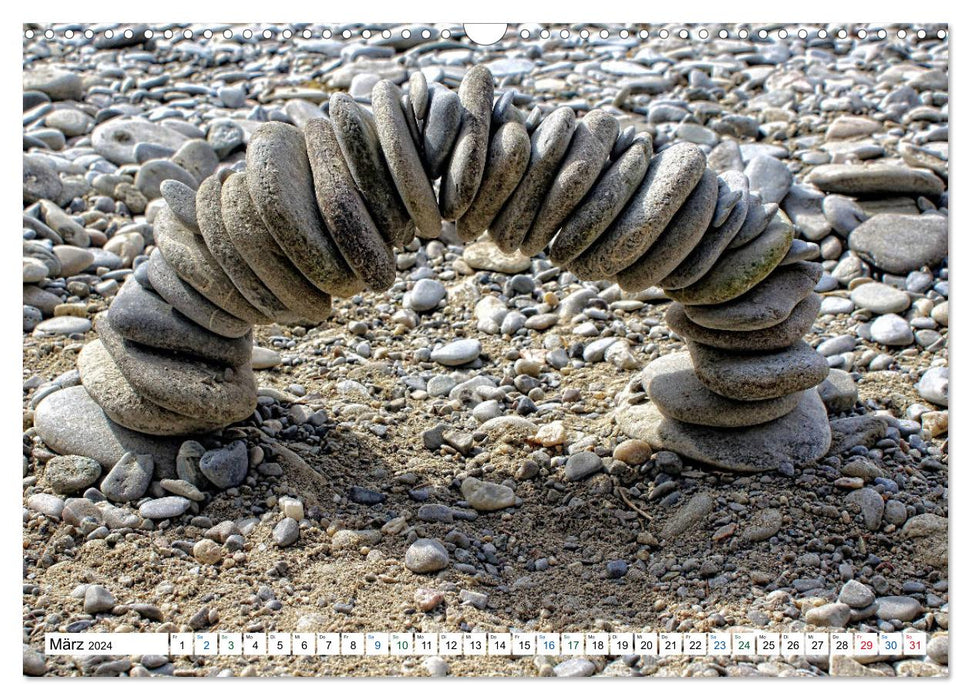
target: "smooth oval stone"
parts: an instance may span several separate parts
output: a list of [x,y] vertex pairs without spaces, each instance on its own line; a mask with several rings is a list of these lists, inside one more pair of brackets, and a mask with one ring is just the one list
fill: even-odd
[[504,203],[519,183],[528,166],[530,149],[530,140],[524,126],[517,122],[509,122],[499,127],[492,140],[482,183],[472,203],[456,224],[456,233],[462,241],[471,241],[488,229]]
[[490,227],[489,234],[501,251],[509,253],[519,248],[536,215],[555,176],[557,168],[570,143],[576,124],[576,115],[569,107],[561,107],[545,118],[532,134],[530,161],[523,178]]
[[138,162],[135,156],[135,145],[142,142],[177,150],[191,137],[159,123],[137,118],[117,117],[103,122],[94,129],[91,135],[92,146],[102,156],[116,165],[133,164]]
[[152,287],[167,302],[184,315],[201,326],[219,335],[229,338],[238,338],[250,332],[251,324],[228,313],[211,302],[179,277],[175,271],[165,260],[160,249],[156,248],[149,257],[147,273]]
[[428,238],[437,238],[441,229],[441,217],[432,187],[419,157],[416,146],[411,137],[400,105],[401,93],[398,87],[388,80],[382,80],[376,84],[372,92],[372,104],[378,137],[390,172],[396,188],[405,207],[422,236]]
[[248,334],[236,339],[229,339],[212,332],[192,321],[176,310],[157,294],[144,288],[132,276],[124,283],[107,311],[107,321],[124,339],[154,348],[188,354],[207,360],[233,365],[238,365],[248,362],[252,349],[252,339]]
[[756,351],[781,349],[791,345],[808,333],[819,312],[822,299],[818,294],[812,294],[798,303],[786,319],[772,326],[766,328],[749,331],[721,330],[711,329],[694,322],[687,316],[686,307],[676,302],[670,305],[665,313],[665,320],[669,328],[683,338],[726,350],[745,351]]
[[196,208],[196,191],[182,182],[175,180],[166,180],[161,183],[160,190],[161,195],[165,200],[172,212],[182,225],[198,235],[202,236],[198,223]]
[[634,141],[598,180],[579,206],[570,212],[550,246],[550,257],[554,264],[565,266],[592,245],[622,211],[643,180],[651,158],[651,143],[648,138]]
[[657,283],[664,289],[676,289],[686,287],[700,280],[715,264],[734,238],[746,219],[750,195],[738,202],[722,225],[717,227],[710,226],[690,253],[676,268]]
[[636,405],[622,404],[616,415],[618,425],[624,434],[677,453],[688,459],[730,471],[744,473],[756,473],[797,467],[817,461],[829,450],[832,438],[826,409],[816,390],[803,391],[795,409],[781,418],[763,424],[742,428],[715,428],[686,423],[664,417],[652,402]]
[[866,164],[831,164],[816,166],[805,179],[825,192],[854,195],[903,194],[918,196],[937,197],[944,192],[944,184],[932,171],[888,163],[879,162]]
[[655,242],[701,179],[705,171],[706,163],[704,153],[693,143],[677,143],[653,157],[644,180],[625,209],[598,240],[571,263],[570,269],[582,279],[599,279],[612,276],[632,264]]
[[39,323],[35,328],[33,334],[39,337],[47,337],[57,335],[65,335],[82,334],[88,332],[92,326],[91,321],[86,318],[82,318],[73,316],[55,316]]
[[268,122],[254,132],[246,153],[246,177],[252,201],[270,233],[294,265],[311,283],[327,294],[350,296],[362,290],[363,285],[343,259],[327,232],[316,202],[313,186],[313,178],[302,133],[295,127],[278,122]]
[[191,503],[189,499],[179,496],[167,496],[161,498],[151,499],[142,503],[139,507],[139,514],[142,518],[158,520],[171,519],[179,516],[187,511]]
[[641,375],[640,380],[661,414],[669,418],[692,424],[726,428],[756,425],[780,418],[795,408],[802,396],[798,392],[773,399],[754,401],[739,401],[724,397],[709,390],[696,376],[689,353],[684,352],[659,358],[648,365]]
[[826,359],[804,341],[800,340],[787,348],[769,353],[742,353],[716,348],[691,341],[687,343],[698,379],[710,390],[725,397],[742,401],[770,399],[811,388],[826,379],[829,369]]
[[207,177],[215,173],[219,165],[219,157],[211,145],[205,140],[196,138],[186,142],[171,158],[172,162],[182,167],[194,177],[198,183]]
[[697,324],[711,329],[729,331],[747,331],[764,329],[779,324],[789,317],[795,306],[810,295],[821,277],[822,267],[817,263],[802,262],[774,270],[768,277],[745,294],[724,304],[712,305],[693,305],[684,307],[686,315]]
[[330,115],[335,133],[347,166],[374,222],[385,241],[393,247],[403,246],[413,238],[413,226],[387,167],[377,136],[376,127],[370,114],[345,93],[334,93],[330,100]]
[[331,307],[331,297],[313,285],[297,270],[269,232],[251,199],[245,174],[235,172],[223,183],[221,206],[224,223],[229,223],[226,230],[236,249],[246,262],[278,299],[297,316],[317,324],[329,316]]
[[728,249],[738,248],[750,242],[760,235],[768,226],[779,210],[778,204],[763,202],[759,193],[751,193],[745,220],[735,237],[729,242]]
[[267,324],[272,320],[254,307],[243,297],[206,247],[201,239],[179,223],[171,211],[165,207],[155,220],[154,233],[156,243],[165,259],[182,279],[213,303],[227,312],[252,324]]
[[179,166],[167,159],[153,159],[142,164],[137,173],[134,184],[148,200],[156,199],[161,196],[160,187],[161,183],[166,180],[175,180],[193,188],[198,186],[198,182],[195,177]]
[[426,172],[431,179],[437,179],[442,175],[460,129],[462,120],[462,108],[458,94],[439,84],[433,84],[430,88],[429,110],[423,133],[423,149]]
[[421,134],[408,94],[403,94],[400,99],[402,113],[412,141],[415,145],[417,151],[421,143]]
[[856,227],[849,236],[849,247],[863,259],[890,273],[903,275],[925,266],[936,267],[948,255],[948,218],[937,214],[912,215],[887,213],[876,215]]
[[227,425],[243,420],[252,414],[256,406],[256,386],[252,369],[246,364],[234,367],[160,353],[124,339],[100,317],[96,325],[101,341],[134,391],[145,399],[176,413],[191,417],[204,417],[207,421]]
[[744,294],[770,274],[786,254],[793,238],[793,227],[781,211],[772,225],[757,239],[744,247],[725,253],[701,280],[683,289],[666,291],[669,296],[687,305],[696,304],[720,304]]
[[203,238],[210,253],[238,291],[245,299],[268,318],[281,323],[298,323],[302,318],[286,307],[261,280],[249,266],[234,245],[225,225],[221,204],[222,186],[217,176],[211,176],[202,183],[197,193],[196,202],[198,219]]
[[548,244],[569,214],[589,191],[602,171],[619,131],[619,124],[616,118],[596,108],[579,120],[574,131],[570,146],[560,165],[543,202],[520,248],[525,255],[533,255],[540,252]]
[[48,447],[58,453],[68,455],[78,455],[94,459],[107,469],[111,469],[128,452],[153,455],[156,478],[175,477],[175,460],[183,439],[152,436],[125,428],[109,419],[83,386],[72,386],[48,395],[37,406],[34,417],[34,426],[38,434]]
[[50,272],[51,276],[68,277],[79,274],[91,266],[95,259],[94,254],[91,250],[75,246],[61,245],[54,245],[52,252],[60,264],[60,268],[56,274],[50,269],[49,260],[46,256],[40,260]]
[[707,169],[701,180],[657,240],[634,264],[618,273],[616,279],[622,290],[638,291],[654,285],[669,274],[689,255],[709,227],[717,201],[718,179],[714,171]]
[[353,178],[342,157],[340,148],[330,120],[310,120],[305,126],[304,132],[317,201],[331,235],[348,264],[370,289],[380,291],[389,288],[395,279],[395,258],[390,246],[383,240],[354,184]]
[[855,305],[877,314],[898,313],[906,311],[911,305],[911,299],[908,293],[885,284],[877,282],[872,282],[855,287],[849,296]]
[[494,93],[492,73],[482,65],[475,65],[466,72],[459,87],[458,94],[462,109],[462,122],[448,166],[440,184],[440,206],[442,217],[449,221],[456,221],[470,206],[482,181],[489,150],[490,127]]
[[418,120],[424,120],[428,113],[429,103],[429,95],[427,82],[424,74],[420,70],[412,73],[409,80],[409,89],[408,94],[415,118]]
[[201,417],[191,417],[170,411],[142,397],[129,383],[101,341],[97,340],[85,345],[78,357],[78,367],[84,387],[111,420],[126,428],[150,435],[182,435],[211,431],[223,426]]

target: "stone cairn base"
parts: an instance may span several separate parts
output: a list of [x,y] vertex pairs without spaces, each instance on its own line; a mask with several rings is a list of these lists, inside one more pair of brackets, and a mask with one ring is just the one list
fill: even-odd
[[538,107],[527,117],[514,105],[509,91],[494,101],[493,75],[480,65],[468,71],[457,93],[413,73],[406,95],[391,81],[378,82],[372,93],[373,114],[342,93],[331,96],[327,119],[311,119],[299,128],[275,121],[259,127],[248,146],[245,172],[222,171],[204,180],[197,192],[172,180],[162,184],[165,205],[155,222],[156,249],[126,282],[107,312],[97,319],[98,340],[85,346],[78,361],[83,386],[115,424],[153,436],[208,432],[247,418],[256,408],[257,390],[250,364],[253,324],[315,324],[327,318],[332,296],[389,288],[395,277],[394,250],[415,236],[438,237],[443,220],[456,222],[457,236],[468,242],[487,231],[501,251],[536,254],[548,247],[551,260],[583,279],[612,279],[628,291],[659,285],[676,301],[666,314],[669,327],[687,340],[690,353],[661,358],[647,367],[617,413],[624,431],[705,462],[737,469],[764,470],[819,458],[830,444],[825,410],[813,387],[827,377],[827,363],[803,341],[821,302],[812,292],[822,270],[808,261],[816,246],[793,240],[793,226],[775,204],[764,204],[741,172],[713,173],[699,147],[681,142],[654,155],[651,139],[596,108],[580,119],[566,106],[542,116]]

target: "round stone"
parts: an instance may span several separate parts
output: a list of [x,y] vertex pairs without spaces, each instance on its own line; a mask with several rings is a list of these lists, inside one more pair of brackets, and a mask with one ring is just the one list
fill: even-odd
[[934,367],[925,371],[917,385],[918,393],[923,399],[940,406],[948,406],[949,375],[949,371],[947,367]]
[[564,266],[586,251],[612,223],[625,207],[643,180],[651,158],[652,147],[649,137],[637,138],[597,181],[582,202],[564,220],[550,247],[550,257],[554,264]]
[[299,524],[294,518],[286,517],[273,528],[272,537],[276,545],[281,548],[288,547],[296,543],[299,537]]
[[330,100],[330,118],[346,164],[378,230],[389,245],[399,247],[408,243],[414,234],[413,226],[387,167],[378,139],[373,117],[345,93],[334,93]]
[[556,174],[558,166],[569,146],[576,124],[576,115],[569,107],[561,107],[545,118],[531,135],[530,160],[525,173],[512,195],[504,204],[489,229],[491,238],[502,252],[510,253],[520,247],[542,204]]
[[100,490],[108,499],[117,502],[127,502],[136,500],[142,497],[147,491],[154,473],[154,464],[152,454],[142,454],[126,453],[112,467],[100,484]]
[[446,568],[449,564],[449,556],[447,551],[440,541],[434,539],[422,538],[411,544],[405,554],[405,567],[416,573],[433,573]]
[[418,154],[416,145],[413,141],[401,107],[401,91],[395,84],[387,80],[383,80],[376,84],[372,92],[372,105],[377,132],[386,162],[401,200],[422,236],[429,238],[438,238],[441,228],[441,217],[435,195]]
[[462,482],[461,489],[463,496],[472,508],[481,512],[489,512],[507,508],[515,504],[515,494],[511,488],[501,484],[483,481],[473,477],[468,477]]
[[567,481],[579,481],[603,469],[603,461],[600,456],[590,451],[584,450],[575,453],[568,458],[564,470],[564,476]]
[[442,178],[440,189],[440,207],[442,215],[446,220],[453,221],[461,217],[472,203],[482,181],[489,150],[489,140],[494,91],[492,73],[482,65],[474,65],[464,75],[458,91],[459,100],[462,108],[461,126],[446,170]]
[[849,247],[866,261],[888,272],[902,275],[925,266],[936,267],[948,255],[948,219],[938,214],[913,215],[907,214],[883,213],[872,217],[855,228],[849,236]]
[[[89,250],[75,246],[65,245],[54,245],[53,252],[60,264],[60,276],[69,277],[79,274],[90,267],[94,261],[94,254]],[[51,273],[53,277],[55,273]]]
[[826,379],[829,369],[826,359],[801,340],[788,348],[771,353],[745,354],[720,349],[689,341],[688,346],[698,379],[712,391],[728,398],[744,401],[776,398],[813,387]]
[[520,247],[525,255],[535,255],[545,248],[568,215],[590,190],[601,173],[619,132],[619,124],[616,118],[602,110],[594,109],[577,122],[569,147],[546,194],[542,204]]
[[208,481],[218,488],[223,489],[233,488],[243,483],[248,472],[249,464],[248,453],[244,442],[237,440],[224,447],[205,452],[199,462],[199,470]]
[[801,394],[795,393],[767,400],[741,401],[727,398],[711,391],[701,382],[695,373],[689,353],[678,353],[660,358],[647,366],[640,376],[640,381],[662,415],[687,423],[725,428],[750,426],[767,422],[779,418],[794,409],[799,402]]
[[509,122],[501,126],[492,139],[481,184],[472,203],[456,223],[456,233],[462,241],[471,241],[488,229],[503,205],[519,183],[528,166],[530,150],[530,139],[524,126],[517,122]]
[[702,178],[706,167],[705,155],[695,144],[678,143],[652,157],[644,180],[625,209],[598,240],[571,263],[570,267],[580,278],[591,279],[609,277],[635,262],[658,238]]
[[139,143],[149,143],[175,151],[190,139],[185,134],[158,123],[138,118],[117,117],[103,122],[94,129],[91,135],[91,144],[98,153],[116,165],[132,164],[138,162],[135,156],[135,146]]
[[337,247],[327,232],[316,201],[313,184],[313,177],[302,132],[295,127],[279,122],[267,122],[254,132],[246,152],[246,175],[250,196],[266,227],[295,267],[313,284],[327,294],[351,296],[363,289],[363,284],[343,259]]
[[751,189],[760,193],[763,202],[776,204],[782,201],[791,187],[793,179],[792,173],[781,160],[765,155],[757,155],[749,161],[745,171]]
[[913,331],[907,321],[896,314],[884,314],[875,319],[871,324],[869,333],[872,341],[889,346],[903,346],[910,345],[914,339]]
[[67,495],[81,492],[98,481],[102,471],[102,467],[96,460],[78,455],[59,455],[50,459],[44,467],[44,478],[56,493]]
[[429,311],[435,309],[438,305],[446,296],[446,290],[442,283],[431,279],[421,279],[415,285],[405,296],[404,303],[406,307],[418,312]]
[[667,290],[669,296],[687,305],[704,304],[720,304],[740,296],[751,289],[770,274],[786,254],[793,238],[793,227],[783,214],[779,213],[775,220],[763,234],[746,246],[723,254],[703,278],[694,284],[680,290]]
[[873,282],[857,286],[851,293],[850,297],[856,306],[878,314],[898,313],[906,311],[911,305],[911,298],[906,292],[882,283]]
[[431,356],[432,361],[447,366],[459,366],[469,363],[478,358],[481,351],[481,342],[477,339],[461,339],[447,344],[432,351]]
[[189,173],[171,161],[164,159],[152,159],[142,164],[136,175],[134,184],[149,201],[161,197],[160,186],[164,180],[175,180],[193,188],[198,186],[197,180]]
[[328,120],[316,119],[308,122],[304,128],[308,157],[313,175],[316,198],[329,232],[345,260],[370,289],[381,292],[391,286],[395,278],[395,260],[391,248],[383,238],[372,220],[364,201],[358,193],[352,176],[344,161],[332,124]]
[[638,291],[654,285],[673,271],[691,252],[709,227],[717,201],[718,187],[716,174],[707,168],[701,180],[657,240],[634,264],[618,273],[616,279],[621,288],[630,291]]

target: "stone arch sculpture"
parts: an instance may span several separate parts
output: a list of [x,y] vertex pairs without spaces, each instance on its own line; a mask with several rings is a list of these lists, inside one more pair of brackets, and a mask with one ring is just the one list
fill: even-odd
[[502,251],[532,255],[546,249],[553,262],[587,280],[612,279],[628,291],[659,285],[675,302],[667,310],[667,324],[688,343],[689,353],[663,357],[649,365],[622,398],[623,430],[705,462],[754,472],[818,459],[830,445],[826,412],[814,387],[828,375],[827,362],[802,340],[819,311],[820,300],[813,290],[822,272],[811,245],[793,239],[793,226],[776,204],[764,203],[740,171],[713,172],[698,146],[680,142],[655,154],[650,135],[620,128],[616,118],[597,108],[580,118],[568,107],[523,115],[508,91],[495,100],[492,74],[481,65],[468,70],[457,92],[413,74],[406,94],[388,80],[375,84],[370,112],[343,93],[331,96],[328,119],[313,119],[300,128],[277,121],[258,128],[247,150],[245,172],[221,171],[202,182],[197,192],[170,179],[161,187],[166,204],[155,221],[156,247],[148,262],[138,267],[97,323],[99,339],[85,346],[78,360],[82,385],[115,423],[153,435],[179,435],[215,430],[250,416],[258,395],[250,364],[252,326],[269,323],[318,323],[328,316],[331,296],[388,288],[395,279],[394,250],[415,237],[437,238],[444,220],[455,222],[458,237],[468,242],[486,232]]

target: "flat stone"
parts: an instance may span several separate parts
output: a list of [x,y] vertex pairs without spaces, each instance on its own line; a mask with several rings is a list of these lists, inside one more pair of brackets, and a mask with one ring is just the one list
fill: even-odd
[[464,214],[474,199],[481,183],[488,155],[491,117],[494,93],[492,73],[484,66],[475,64],[464,75],[458,91],[462,112],[461,125],[448,164],[440,185],[440,208],[442,217],[450,221],[456,220]]
[[304,128],[308,157],[312,170],[317,201],[330,234],[347,263],[372,291],[382,291],[391,286],[395,278],[395,260],[391,248],[381,235],[355,185],[353,177],[345,163],[331,122],[322,119],[308,121]]
[[168,208],[164,208],[155,219],[154,234],[157,245],[162,255],[178,276],[211,302],[228,313],[252,324],[268,324],[273,321],[250,303],[239,291],[224,271],[202,240],[179,222]]
[[820,309],[821,297],[815,294],[811,294],[798,303],[787,318],[775,325],[760,329],[745,331],[721,330],[708,328],[691,320],[686,313],[686,307],[677,302],[670,305],[665,315],[665,321],[669,328],[681,337],[725,350],[740,351],[766,351],[777,350],[790,346],[810,331]]
[[395,84],[387,80],[382,80],[375,85],[371,95],[377,133],[387,165],[401,200],[418,230],[427,238],[436,238],[440,235],[442,217],[430,182],[426,174],[401,107],[402,93]]
[[[399,196],[394,182],[385,162],[373,117],[345,93],[334,93],[330,99],[330,118],[346,164],[363,199],[374,223],[384,240],[391,246],[402,246],[409,242],[415,233],[407,211]],[[457,97],[449,91],[453,98],[457,101]]]
[[749,161],[745,171],[751,190],[759,192],[764,203],[780,203],[788,192],[792,184],[793,176],[783,161],[766,155],[757,155]]
[[846,497],[846,502],[850,504],[854,504],[860,507],[863,517],[865,527],[871,532],[875,532],[880,529],[882,522],[885,505],[881,494],[872,488],[867,487],[851,491]]
[[43,472],[44,478],[55,492],[66,495],[83,492],[86,488],[97,482],[102,472],[102,467],[96,460],[78,455],[59,455],[52,458],[45,464]]
[[667,541],[687,533],[699,525],[708,515],[714,506],[714,499],[706,491],[695,495],[672,516],[667,521],[662,528],[661,535]]
[[[303,317],[292,312],[261,280],[237,249],[228,233],[222,209],[222,186],[218,176],[213,175],[204,180],[196,195],[196,208],[199,227],[207,249],[231,283],[243,298],[266,318],[281,323],[298,323]],[[235,221],[231,220],[229,225],[235,225]]]
[[699,325],[710,329],[732,331],[750,331],[764,329],[780,324],[791,316],[796,305],[810,296],[822,273],[822,267],[818,264],[804,262],[776,269],[767,278],[743,295],[723,304],[685,306],[684,311],[690,320]]
[[83,386],[112,421],[126,428],[150,435],[168,436],[208,432],[223,426],[220,422],[213,422],[205,415],[192,417],[171,411],[145,398],[131,385],[101,341],[97,340],[86,345],[77,358]]
[[196,190],[177,180],[166,180],[161,183],[160,193],[180,223],[194,233],[201,235],[199,228],[196,211]]
[[744,246],[762,234],[774,219],[779,210],[779,206],[773,203],[763,202],[760,194],[752,191],[745,218],[737,233],[726,247],[730,250]]
[[793,222],[797,234],[811,241],[821,241],[833,230],[823,211],[823,193],[816,189],[806,185],[800,184],[792,187],[781,204],[785,212]]
[[712,216],[711,225],[717,227],[722,226],[739,203],[746,201],[746,206],[749,193],[749,184],[748,179],[743,172],[736,170],[720,173],[718,177],[718,192],[715,210]]
[[100,484],[100,490],[108,499],[117,502],[127,502],[139,499],[146,493],[151,482],[154,472],[154,462],[151,454],[144,454],[126,453],[108,472]]
[[666,290],[669,296],[687,305],[709,304],[720,304],[738,297],[751,289],[770,274],[787,253],[793,238],[792,225],[781,212],[763,234],[747,245],[723,254],[715,264],[701,280],[685,288],[676,290]]
[[567,481],[578,481],[602,470],[603,468],[603,461],[600,456],[587,450],[583,450],[575,453],[568,458],[564,470],[564,474]]
[[634,141],[597,181],[578,207],[569,213],[550,246],[550,257],[554,264],[565,266],[587,250],[613,222],[622,211],[643,181],[651,159],[652,145],[649,138],[639,138]]
[[757,512],[746,525],[740,536],[743,542],[759,542],[769,539],[777,534],[783,526],[783,514],[777,509],[764,509]]
[[867,608],[875,602],[875,595],[872,589],[859,581],[851,580],[845,583],[841,589],[838,597],[838,601],[856,609],[863,609]]
[[490,237],[502,252],[510,253],[520,248],[553,182],[559,165],[569,146],[577,121],[573,109],[562,107],[549,114],[532,133],[529,164],[522,179],[489,228]]
[[535,255],[545,248],[568,215],[591,189],[601,172],[619,133],[619,124],[616,118],[599,109],[593,109],[577,122],[569,147],[561,162],[539,210],[520,247],[521,252],[527,255]]
[[495,243],[489,240],[482,240],[466,245],[461,258],[473,269],[491,271],[509,275],[527,271],[530,266],[530,258],[518,252],[506,253],[499,250]]
[[192,417],[203,417],[208,422],[226,425],[243,420],[251,415],[256,406],[256,387],[251,368],[245,364],[233,367],[161,353],[125,340],[107,323],[99,321],[97,329],[101,340],[124,376],[140,396],[173,412]]
[[855,405],[858,398],[858,389],[850,373],[837,369],[830,369],[828,376],[816,389],[830,413],[838,414],[851,410]]
[[117,117],[103,122],[94,129],[91,135],[92,146],[102,156],[116,165],[120,165],[138,162],[135,156],[135,146],[139,143],[149,143],[176,151],[190,138],[184,134],[159,123],[137,118]]
[[[721,225],[711,224],[691,251],[673,270],[656,283],[664,289],[686,287],[702,279],[716,263],[734,239],[747,218],[749,209],[753,201],[758,201],[757,196],[748,194],[738,202]],[[726,177],[732,173],[727,173],[722,176]]]
[[83,598],[83,608],[85,613],[92,615],[109,612],[116,606],[116,598],[103,586],[99,584],[91,584],[86,587]]
[[899,620],[903,622],[908,622],[913,620],[923,613],[923,607],[919,601],[913,598],[906,596],[888,596],[875,599],[877,610],[876,615],[878,619],[885,620]]
[[948,218],[935,214],[914,215],[886,213],[876,215],[856,227],[849,236],[849,247],[866,261],[888,272],[902,275],[925,266],[936,267],[948,254]]
[[717,201],[718,179],[713,170],[707,169],[700,181],[657,240],[634,264],[618,273],[615,279],[623,290],[638,291],[657,284],[679,266],[691,252],[706,232],[711,221]]
[[174,477],[176,455],[182,440],[154,437],[125,428],[110,420],[101,408],[90,396],[83,386],[74,386],[53,393],[42,400],[35,410],[34,426],[39,436],[50,449],[61,454],[90,457],[109,469],[115,465],[125,453],[150,454],[154,457],[156,478]]
[[715,427],[741,427],[760,424],[779,418],[795,408],[801,396],[796,393],[766,400],[742,401],[726,398],[708,389],[699,379],[695,373],[689,353],[684,352],[661,357],[648,365],[641,374],[639,380],[662,415],[682,422]]
[[193,176],[197,182],[201,182],[216,171],[219,165],[219,157],[208,141],[199,138],[189,140],[179,148],[171,158],[172,162],[178,165]]
[[818,627],[844,629],[849,621],[852,612],[849,606],[841,602],[828,603],[809,609],[805,614],[806,622],[811,625]]
[[139,507],[139,513],[143,518],[155,520],[165,520],[178,517],[185,513],[191,504],[189,499],[179,496],[167,496],[160,498],[152,499],[145,502]]
[[239,255],[267,288],[291,313],[291,318],[300,318],[312,323],[319,323],[330,315],[331,297],[316,287],[297,270],[269,232],[251,199],[245,174],[235,172],[222,184],[221,207],[225,231]]
[[136,175],[134,184],[149,201],[161,197],[160,187],[162,182],[166,180],[175,180],[193,188],[198,187],[198,182],[195,177],[179,166],[166,159],[152,159],[142,164]]
[[481,183],[472,202],[456,223],[456,232],[461,241],[473,240],[490,227],[505,201],[509,198],[523,176],[529,163],[530,151],[530,138],[524,126],[517,122],[509,122],[501,126],[492,138]]
[[91,329],[92,325],[91,321],[86,318],[71,316],[57,316],[45,320],[41,322],[34,328],[33,335],[39,337],[48,337],[58,335],[66,335],[83,334],[87,332]]
[[287,517],[282,520],[273,528],[272,537],[275,545],[281,548],[288,547],[296,543],[299,538],[299,523],[293,518]]
[[830,445],[831,436],[825,408],[816,391],[805,391],[795,410],[774,421],[752,427],[723,429],[692,425],[664,417],[653,403],[631,404],[622,396],[614,418],[624,435],[643,440],[654,446],[675,452],[689,459],[730,471],[748,473],[786,469],[811,463],[825,455]]
[[698,379],[712,391],[726,397],[744,401],[775,398],[814,387],[826,378],[829,370],[826,359],[801,340],[788,348],[771,353],[745,354],[720,349],[689,341],[688,346]]
[[160,249],[156,248],[152,253],[147,264],[148,277],[154,290],[175,309],[202,327],[226,338],[238,338],[247,334],[252,328],[251,324],[230,314],[214,304],[187,283],[183,281],[166,261]]
[[295,127],[279,122],[268,122],[254,131],[246,152],[246,176],[252,201],[268,230],[292,263],[308,280],[324,293],[349,296],[361,291],[363,285],[344,260],[327,231],[316,201],[313,184],[313,177],[302,132]]
[[89,250],[75,246],[63,245],[55,245],[52,250],[61,265],[60,276],[68,277],[79,274],[90,267],[94,261],[94,254]]
[[905,194],[917,196],[937,197],[944,192],[944,184],[932,171],[882,162],[863,164],[829,164],[815,167],[805,179],[825,192],[852,195]]
[[477,339],[461,339],[450,343],[435,349],[431,353],[431,360],[446,366],[458,366],[467,364],[478,358],[481,351],[481,342]]
[[83,81],[80,73],[55,66],[45,65],[39,65],[23,72],[22,81],[24,91],[36,91],[44,93],[53,101],[76,100],[81,100],[83,96]]
[[516,497],[512,489],[504,485],[480,480],[474,477],[468,477],[462,482],[461,489],[464,498],[476,511],[489,512],[507,508],[515,504]]
[[679,143],[666,149],[652,158],[644,180],[624,210],[597,241],[571,263],[570,269],[581,278],[590,279],[609,277],[635,262],[654,243],[700,181],[705,171],[706,161],[704,154],[695,144]]
[[431,180],[442,176],[462,124],[462,107],[458,94],[439,84],[430,85],[429,111],[423,134],[423,149],[426,171]]
[[236,339],[228,339],[210,331],[195,323],[176,310],[153,291],[146,289],[132,277],[127,280],[113,300],[107,313],[107,320],[118,333],[126,339],[149,347],[192,355],[203,359],[235,366],[248,362],[251,353],[252,339],[248,334]]

